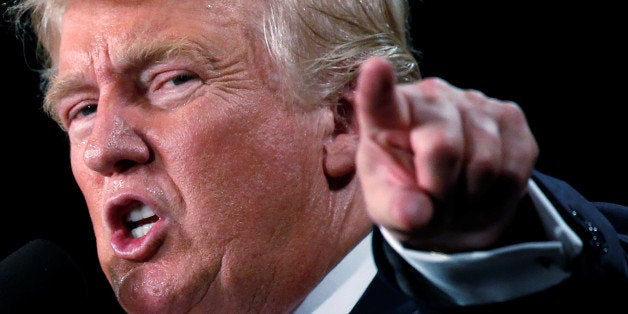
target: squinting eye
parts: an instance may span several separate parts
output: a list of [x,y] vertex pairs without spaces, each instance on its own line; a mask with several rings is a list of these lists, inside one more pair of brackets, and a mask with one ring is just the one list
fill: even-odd
[[80,109],[79,114],[83,116],[87,116],[96,112],[97,110],[97,105],[93,104],[92,104],[84,106]]
[[153,105],[160,108],[174,108],[181,104],[185,104],[195,92],[203,83],[201,76],[191,71],[183,70],[169,70],[158,73],[153,76],[147,76],[141,79],[141,84],[146,87],[145,93],[149,102]]
[[176,86],[184,84],[187,82],[196,78],[196,76],[191,74],[182,74],[176,76],[171,79],[172,84]]

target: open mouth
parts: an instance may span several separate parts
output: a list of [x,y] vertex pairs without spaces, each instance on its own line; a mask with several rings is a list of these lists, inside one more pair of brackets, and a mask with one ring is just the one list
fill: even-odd
[[126,198],[113,201],[108,210],[109,219],[109,224],[112,230],[111,239],[111,245],[116,255],[122,258],[140,262],[148,260],[157,252],[164,241],[167,234],[167,230],[168,220],[156,213],[152,206],[135,198]]
[[136,239],[145,236],[159,219],[159,218],[148,206],[144,205],[140,207],[135,209],[134,209],[129,213],[125,219],[124,225],[129,231],[132,237]]

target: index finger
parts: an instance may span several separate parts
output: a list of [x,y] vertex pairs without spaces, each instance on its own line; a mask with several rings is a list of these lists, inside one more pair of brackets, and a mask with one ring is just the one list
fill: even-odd
[[396,95],[395,88],[396,81],[393,67],[391,63],[384,58],[376,57],[368,60],[361,66],[360,73],[357,80],[356,97],[356,111],[359,123],[361,129],[374,131],[378,129],[406,129],[410,123],[410,113],[408,107],[402,99]]

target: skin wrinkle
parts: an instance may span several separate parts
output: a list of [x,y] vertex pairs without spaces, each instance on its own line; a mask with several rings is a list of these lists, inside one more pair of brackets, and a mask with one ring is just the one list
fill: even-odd
[[[500,194],[507,184],[525,184],[533,167],[534,140],[526,130],[525,120],[518,108],[496,109],[502,102],[473,94],[434,79],[421,80],[405,39],[406,1],[357,2],[349,0],[330,2],[303,1],[89,0],[70,0],[58,39],[43,38],[58,71],[53,79],[48,103],[69,134],[72,172],[84,196],[94,228],[99,261],[124,310],[130,313],[178,312],[292,312],[332,268],[377,225],[389,228],[405,247],[427,251],[458,252],[488,248],[510,222],[502,218],[514,213],[520,186]],[[507,168],[497,170],[503,185],[491,186],[489,198],[472,193],[461,198],[450,197],[461,177],[468,174],[470,156],[478,147],[481,119],[469,118],[464,112],[472,110],[503,128],[504,155],[486,147],[493,158],[503,158]],[[156,216],[146,236],[134,238],[124,217],[149,206]],[[469,218],[482,219],[487,227],[477,231],[468,229]],[[499,110],[492,114],[474,109],[476,104]],[[51,2],[32,0],[32,6],[47,7]],[[477,179],[487,172],[480,169],[471,179]],[[472,216],[467,204],[480,212]]]
[[89,159],[99,158],[103,154],[103,150],[109,150],[113,149],[117,146],[116,139],[125,136],[125,134],[130,133],[130,128],[125,125],[123,120],[118,117],[114,117],[114,123],[113,121],[114,129],[110,130],[110,134],[108,137],[109,141],[105,145],[103,148],[100,143],[96,145],[97,144],[91,143],[87,144],[87,148],[85,149],[84,158]]
[[[118,59],[123,60],[123,63],[118,66],[123,69],[122,73],[133,73],[140,69],[146,68],[151,64],[159,64],[164,62],[168,59],[174,59],[181,56],[188,58],[198,64],[206,64],[210,70],[213,67],[214,59],[209,52],[198,44],[190,40],[180,39],[163,39],[159,41],[149,41],[149,42],[133,40],[130,45],[124,45],[125,48],[120,53],[116,53]],[[60,100],[93,87],[89,85],[84,87],[83,82],[87,81],[86,76],[83,71],[78,71],[62,77],[56,76],[51,79],[44,106],[45,110],[59,119],[56,107]]]
[[[261,145],[260,149],[266,154],[279,156],[284,155],[282,152],[277,150],[276,148],[283,147],[288,147],[293,146],[298,143],[297,139],[288,140],[291,138],[289,137],[280,141],[274,134],[271,134],[275,132],[270,130],[277,130],[277,127],[269,127],[267,132],[262,130],[262,134],[258,135],[261,138],[265,138],[265,141],[254,144],[257,145]],[[278,120],[273,117],[274,113],[272,112],[277,109],[270,109],[273,107],[267,107],[265,106],[261,108],[251,109],[247,109],[241,113],[244,114],[252,114],[256,112],[260,113],[259,117],[267,117],[260,121],[263,124],[277,124],[280,128],[285,128],[284,123],[280,120]],[[240,248],[236,246],[243,241],[229,241],[227,242],[221,242],[220,246],[225,245],[223,246],[226,250],[223,254],[224,257],[230,256],[232,254],[237,256],[237,254],[242,254],[247,253]],[[261,177],[256,180],[260,184],[267,182],[271,182],[274,180],[269,180],[262,177],[261,173],[265,171],[276,171],[271,168],[267,169],[269,170],[260,169],[257,167],[253,167],[252,172]],[[299,206],[305,208],[317,208],[320,201],[315,198],[311,199],[308,195],[308,203]],[[238,277],[234,277],[229,270],[224,269],[224,266],[219,266],[221,267],[219,273],[223,276],[229,280],[232,279],[239,280]],[[243,108],[239,106],[229,106],[232,108],[225,108],[219,110],[223,111],[219,117],[214,117],[215,120],[222,116],[227,117],[229,112],[231,112],[236,109]],[[284,177],[289,178],[288,174],[292,173],[298,169],[293,169],[280,167],[277,169],[284,169],[278,173],[278,174]],[[255,97],[244,103],[240,104],[246,106],[251,104],[258,103],[268,103],[259,97]],[[227,218],[234,216],[234,212],[229,213],[225,212],[228,216],[223,220],[239,221],[243,221],[236,215],[234,219]],[[202,118],[197,114],[195,115],[190,115],[187,120],[193,121]],[[253,300],[260,299],[259,293],[264,294],[264,291],[259,291],[253,295]],[[251,205],[247,205],[243,204],[237,205],[239,210],[245,209],[253,204],[252,202]],[[263,300],[276,300],[277,298],[269,295],[263,297]],[[288,180],[291,182],[296,181],[303,181],[298,177],[305,177],[303,176],[298,176]],[[167,168],[170,164],[167,159],[162,161],[160,157],[157,161],[163,162]],[[242,259],[234,257],[229,259],[232,265],[236,261]],[[194,104],[198,102],[192,101],[187,105],[182,108],[187,108],[190,106],[194,106]],[[316,270],[317,276],[322,276],[323,270]],[[194,202],[194,201],[190,199],[186,199],[186,204],[190,204]],[[219,200],[222,199],[221,197],[220,188],[218,191],[217,195]],[[204,286],[205,290],[201,287],[201,291],[211,291],[208,287]],[[302,121],[299,125],[298,129],[303,129],[303,126],[305,126]],[[311,136],[319,136],[315,134],[321,132],[320,130],[316,132],[313,132]],[[226,176],[213,174],[217,178],[221,178]],[[232,134],[237,135],[240,133],[237,130],[236,132],[232,132]],[[210,155],[202,154],[198,154],[196,155],[205,156],[210,157]],[[246,296],[242,296],[241,300],[245,300],[248,298]],[[272,236],[271,241],[275,238],[281,238],[278,236]],[[156,143],[158,148],[164,145],[162,144]],[[235,176],[234,181],[238,182],[239,178]],[[199,130],[198,134],[202,134],[206,132]],[[238,229],[244,230],[247,228],[243,227],[238,227]],[[169,245],[170,241],[166,241],[164,245]],[[250,183],[243,180],[241,184]],[[220,250],[216,250],[215,253],[219,255]],[[217,152],[214,149],[213,155],[215,156]],[[270,270],[271,273],[275,274],[275,270]],[[206,125],[209,127],[214,124],[211,123]],[[274,188],[267,187],[272,192]],[[214,220],[216,224],[220,224],[220,222]],[[257,193],[268,194],[261,191]],[[225,286],[229,289],[233,288],[230,286]],[[260,186],[266,187],[267,183]],[[177,191],[184,191],[186,190],[177,189]],[[287,243],[287,245],[294,245],[296,244]],[[279,229],[275,229],[274,232],[278,232]],[[133,278],[129,276],[125,276],[125,278]],[[219,134],[216,134],[216,138],[220,136]],[[188,152],[194,155],[193,151]],[[228,193],[225,193],[224,196],[228,196]],[[239,120],[236,116],[234,120]],[[282,280],[282,278],[277,278],[277,280]],[[308,204],[314,204],[316,205],[311,206]],[[244,93],[244,96],[247,96],[247,93]],[[209,96],[212,94],[207,94],[205,95]],[[146,131],[150,131],[149,127]],[[231,173],[227,172],[226,174],[228,175]],[[176,178],[172,180],[176,182]],[[207,178],[207,180],[211,180],[211,178]],[[224,204],[228,206],[228,202]],[[301,289],[308,289],[306,288],[298,288]],[[293,198],[291,195],[288,197]],[[255,88],[250,90],[256,90]],[[188,109],[182,109],[185,111]],[[161,112],[159,115],[163,115]],[[176,138],[180,138],[177,135]],[[199,145],[203,145],[200,142]],[[248,190],[246,187],[244,190]],[[234,199],[231,196],[230,199]],[[306,238],[304,235],[302,238]],[[269,265],[273,265],[270,262]],[[260,287],[257,284],[256,287]],[[280,299],[279,302],[283,302]],[[238,170],[243,171],[244,169]],[[188,143],[184,141],[183,143]],[[275,276],[273,274],[273,279]],[[185,138],[185,135],[182,136]],[[246,293],[246,290],[243,292]],[[243,97],[242,95],[239,97]],[[290,167],[297,166],[296,165]],[[211,184],[207,186],[211,186]]]

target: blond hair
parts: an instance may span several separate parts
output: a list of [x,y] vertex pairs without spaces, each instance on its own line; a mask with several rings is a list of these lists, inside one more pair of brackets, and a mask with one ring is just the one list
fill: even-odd
[[322,98],[335,97],[346,87],[352,84],[357,76],[359,65],[369,58],[375,56],[385,57],[394,64],[398,82],[407,82],[419,79],[420,75],[417,63],[408,44],[407,21],[408,3],[402,0],[373,0],[367,1],[345,0],[324,1],[316,0],[286,0],[284,1],[268,1],[263,30],[269,53],[279,71],[284,71],[281,76],[283,85],[290,91],[295,91],[294,97],[302,99],[304,103],[309,99],[318,100]]

